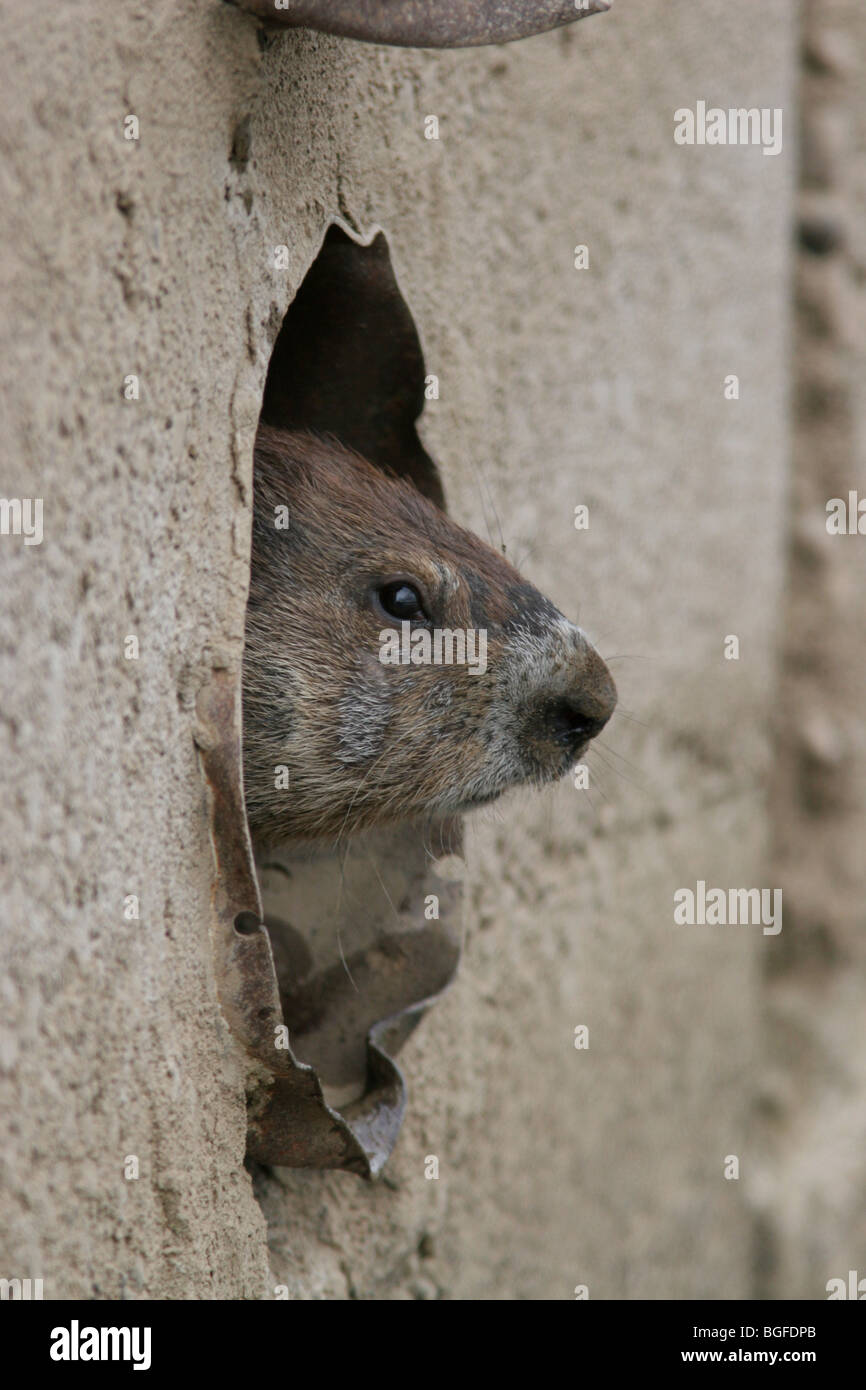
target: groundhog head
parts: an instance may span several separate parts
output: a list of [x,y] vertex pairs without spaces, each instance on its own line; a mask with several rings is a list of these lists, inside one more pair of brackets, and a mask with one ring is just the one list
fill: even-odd
[[615,710],[616,692],[610,671],[583,634],[491,547],[457,525],[409,483],[381,471],[331,438],[261,428],[256,445],[251,587],[247,611],[243,687],[245,793],[250,828],[259,842],[339,836],[373,824],[454,815],[491,802],[508,788],[557,780],[572,767]]

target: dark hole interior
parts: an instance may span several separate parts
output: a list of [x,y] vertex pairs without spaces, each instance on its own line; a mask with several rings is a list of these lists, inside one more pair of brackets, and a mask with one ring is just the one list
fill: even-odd
[[385,237],[379,232],[369,246],[361,246],[333,224],[286,314],[271,354],[260,421],[284,429],[306,429],[332,434],[379,467],[407,477],[437,505],[444,506],[443,491],[435,464],[422,446],[414,426],[424,405],[425,367],[417,330],[396,282]]

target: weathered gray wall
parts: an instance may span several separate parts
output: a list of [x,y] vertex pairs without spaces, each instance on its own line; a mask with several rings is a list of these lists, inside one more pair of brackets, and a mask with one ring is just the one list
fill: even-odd
[[801,170],[798,203],[800,251],[797,259],[792,520],[772,804],[774,877],[785,884],[787,914],[783,950],[768,963],[759,1101],[767,1155],[755,1174],[755,1204],[761,1231],[760,1291],[771,1297],[821,1298],[830,1279],[866,1278],[866,1101],[866,729],[862,713],[866,677],[866,537],[827,534],[827,500],[866,495],[866,108],[866,11],[854,0],[809,0],[805,8]]
[[[210,0],[162,0],[124,13],[104,0],[52,8],[35,28],[24,0],[6,0],[3,278],[11,304],[3,344],[5,493],[45,498],[45,541],[37,548],[3,537],[3,869],[15,881],[7,900],[2,1049],[4,1273],[45,1277],[47,1296],[264,1297],[281,1282],[297,1297],[569,1298],[580,1283],[595,1297],[745,1297],[753,1288],[748,1184],[724,1180],[725,1155],[751,1165],[762,959],[779,944],[754,928],[675,928],[671,895],[700,878],[724,886],[766,886],[768,718],[774,698],[789,449],[790,235],[796,168],[796,10],[786,0],[618,4],[612,14],[505,49],[445,54],[388,51],[310,35],[282,36],[261,52],[252,21]],[[252,438],[273,334],[333,215],[361,229],[382,225],[442,396],[425,411],[424,440],[440,464],[453,513],[483,533],[496,511],[511,555],[613,657],[624,709],[593,759],[594,789],[518,797],[472,823],[465,954],[459,982],[406,1047],[410,1114],[385,1182],[369,1188],[347,1174],[258,1173],[256,1195],[243,1167],[245,1066],[218,1013],[208,948],[212,867],[193,738],[195,691],[213,666],[239,662],[245,593]],[[785,108],[785,151],[675,146],[674,108],[710,104]],[[140,374],[141,400],[122,401],[122,380]],[[141,120],[140,142],[120,138],[128,111]],[[590,504],[590,531],[573,530],[573,507]],[[273,246],[290,246],[291,272],[274,270]],[[128,893],[141,895],[141,921],[123,920]],[[590,269],[572,269],[574,244],[589,245]],[[141,1178],[123,1179],[124,1155],[140,1156]],[[740,661],[722,659],[728,633],[740,636]],[[123,660],[126,634],[139,635],[140,660]],[[726,374],[740,376],[740,400],[723,399]],[[424,140],[426,115],[439,115],[440,141]],[[440,1157],[440,1180],[424,1180],[426,1154]],[[590,1026],[589,1051],[571,1045],[580,1023]]]

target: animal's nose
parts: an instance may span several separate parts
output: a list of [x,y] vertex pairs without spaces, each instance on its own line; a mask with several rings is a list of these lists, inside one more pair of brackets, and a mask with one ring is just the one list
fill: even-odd
[[604,661],[589,643],[582,639],[576,664],[571,667],[569,686],[550,693],[544,712],[549,737],[569,751],[576,750],[600,733],[614,712],[617,700],[616,688],[609,670]]
[[595,737],[604,728],[612,712],[612,708],[604,714],[597,713],[595,704],[589,708],[576,699],[561,699],[552,703],[547,709],[547,722],[553,737],[569,746],[577,747]]

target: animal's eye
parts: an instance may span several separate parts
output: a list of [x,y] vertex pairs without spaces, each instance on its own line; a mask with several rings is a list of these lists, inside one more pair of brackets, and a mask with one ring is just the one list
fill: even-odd
[[424,609],[423,600],[418,590],[406,581],[398,580],[382,586],[377,590],[378,599],[386,614],[398,621],[408,621],[429,622],[428,617]]

